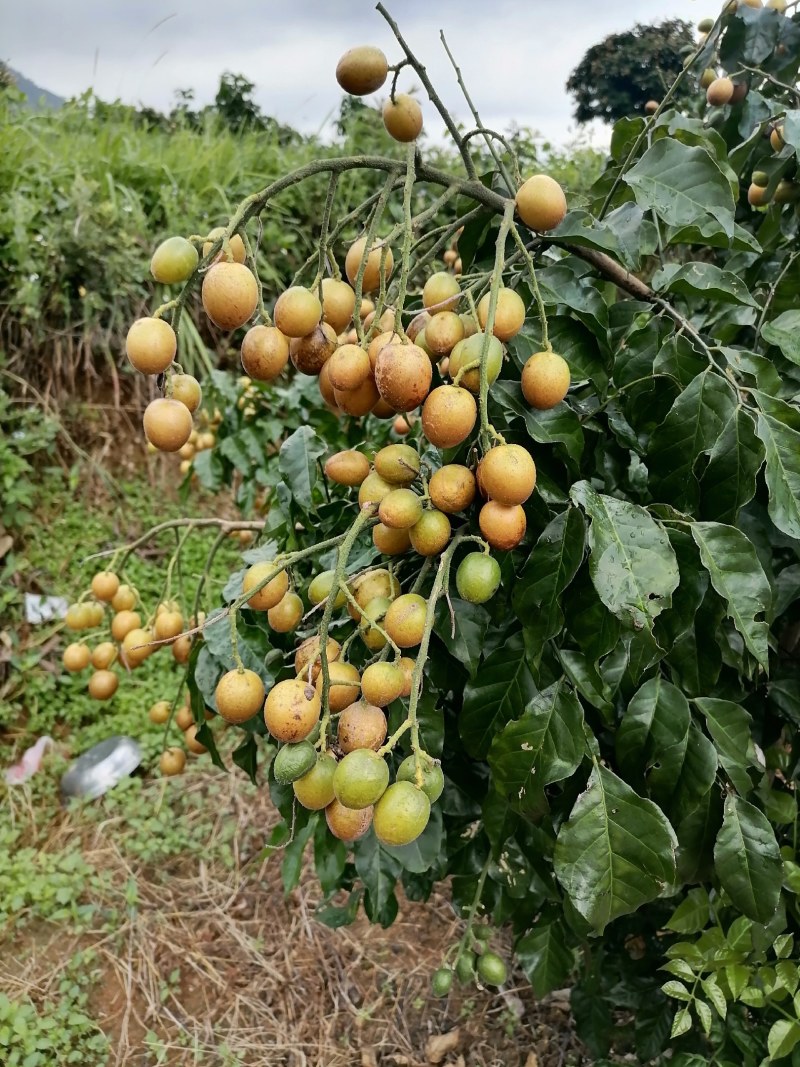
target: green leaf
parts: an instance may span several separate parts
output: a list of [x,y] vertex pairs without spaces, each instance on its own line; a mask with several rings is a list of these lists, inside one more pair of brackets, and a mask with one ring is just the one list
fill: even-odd
[[564,402],[550,409],[538,410],[530,407],[523,397],[520,384],[512,381],[497,381],[492,388],[490,396],[491,405],[496,405],[507,417],[521,417],[524,421],[529,435],[539,444],[563,444],[569,456],[577,463],[581,457],[584,445],[583,429],[575,411]]
[[768,513],[779,530],[796,539],[800,539],[800,413],[784,401],[770,397],[765,393],[753,392],[760,409],[757,419],[757,433],[763,442],[766,450],[766,479],[769,492]]
[[773,1023],[768,1035],[767,1042],[770,1059],[779,1059],[791,1054],[795,1047],[800,1041],[800,1023],[794,1020],[782,1018]]
[[694,1007],[704,1032],[707,1037],[710,1033],[713,1019],[711,1010],[705,1002],[695,998],[694,1003]]
[[345,905],[339,906],[331,904],[325,904],[318,906],[314,913],[316,919],[331,929],[337,929],[343,926],[352,924],[357,916],[359,904],[364,891],[360,888],[351,892]]
[[684,1002],[691,1002],[693,998],[684,984],[677,980],[669,980],[662,985],[661,989],[666,995]]
[[651,221],[644,218],[644,213],[636,204],[626,203],[612,212],[601,222],[585,210],[571,210],[556,229],[549,234],[554,243],[591,248],[609,253],[621,260],[631,270],[638,269],[642,256],[651,254],[657,249],[657,234]]
[[314,831],[314,857],[315,871],[322,890],[326,897],[335,892],[340,886],[347,859],[347,849],[344,842],[332,837],[324,819],[319,819]]
[[751,804],[732,794],[725,799],[723,824],[718,834],[714,850],[715,867],[721,884],[733,903],[744,915],[756,922],[767,923],[775,913],[780,896],[782,877],[782,863],[778,846],[772,828],[762,812]]
[[536,796],[548,785],[571,776],[581,763],[584,751],[583,711],[574,691],[561,679],[534,697],[520,719],[508,723],[492,743],[488,758],[496,788],[523,801],[528,792]]
[[525,627],[534,644],[542,644],[561,630],[564,620],[561,604],[562,594],[574,577],[583,558],[586,531],[583,516],[577,508],[569,507],[550,522],[540,536],[513,589],[512,602],[515,613]]
[[608,690],[595,664],[582,653],[567,649],[559,649],[557,654],[566,675],[573,686],[588,703],[605,714],[605,720],[610,722],[613,715],[613,706],[610,701]]
[[284,849],[281,867],[281,874],[284,890],[287,895],[299,884],[304,851],[313,833],[319,817],[317,813],[312,813],[304,826],[295,829],[294,837]]
[[591,578],[599,597],[610,611],[636,629],[652,629],[653,621],[671,602],[671,595],[679,583],[678,565],[667,535],[644,508],[632,503],[598,493],[586,481],[573,484],[570,494],[573,500],[582,505],[592,521],[589,537]]
[[728,419],[719,436],[709,453],[709,462],[701,478],[701,513],[703,517],[730,524],[736,523],[740,509],[754,497],[756,488],[756,477],[764,459],[764,448],[755,431],[755,424],[751,415],[738,405]]
[[679,508],[695,508],[699,497],[699,487],[694,471],[699,456],[713,448],[735,410],[734,391],[722,376],[707,368],[695,377],[685,390],[678,396],[664,420],[657,428],[651,438],[648,462],[651,472],[651,486],[654,498]]
[[675,1015],[672,1026],[670,1035],[673,1039],[687,1033],[692,1027],[691,1016],[688,1008],[681,1008]]
[[554,862],[556,876],[575,907],[599,934],[612,919],[632,912],[661,895],[674,882],[677,839],[667,819],[654,803],[640,797],[614,773],[598,764],[592,772],[585,792],[578,798],[567,821],[560,829],[555,847]]
[[716,1011],[720,1018],[725,1019],[727,1014],[727,1001],[718,983],[716,976],[712,974],[701,981],[701,985],[704,992]]
[[693,701],[706,719],[707,726],[720,757],[720,762],[740,795],[745,796],[752,790],[753,784],[747,773],[748,759],[748,749],[751,737],[751,718],[744,708],[731,701],[714,698],[697,698]]
[[369,903],[368,911],[374,916],[379,915],[388,903],[402,868],[400,861],[388,853],[380,844],[374,833],[371,829],[366,835],[356,841],[353,847],[356,872],[364,885]]
[[632,698],[619,726],[616,737],[616,751],[620,768],[628,781],[645,786],[652,797],[662,804],[672,793],[686,757],[691,716],[688,702],[682,692],[658,675],[642,685]]
[[[435,627],[434,631],[438,639],[444,644],[451,656],[464,665],[472,677],[475,673],[483,650],[484,642],[490,619],[488,611],[483,607],[452,597],[452,617],[447,602],[440,600],[437,605]],[[455,619],[455,632],[453,631],[453,615]]]
[[465,688],[463,705],[459,720],[459,730],[467,752],[477,758],[486,758],[493,736],[505,723],[520,716],[537,691],[526,659],[522,633],[516,633],[486,658],[475,679],[471,680]]
[[567,946],[567,935],[562,923],[558,921],[540,922],[516,943],[514,953],[533,990],[535,996],[541,998],[546,996],[554,990],[563,987],[571,975],[575,962],[575,952]]
[[631,187],[638,204],[645,209],[652,209],[668,226],[681,227],[707,222],[710,214],[729,238],[733,238],[735,204],[730,184],[714,158],[704,148],[687,146],[672,138],[664,138],[655,142],[622,178]]
[[443,839],[443,830],[441,809],[434,805],[426,828],[420,836],[408,845],[393,847],[382,846],[384,852],[398,861],[404,870],[414,873],[422,873],[431,872],[437,868]]
[[770,322],[766,323],[761,331],[761,335],[768,344],[777,346],[786,358],[797,364],[800,364],[800,310],[791,310],[782,313]]
[[316,483],[318,475],[317,461],[327,450],[327,445],[310,426],[305,425],[300,427],[283,442],[280,449],[278,467],[297,504],[305,510],[310,510],[312,505],[312,491]]
[[698,933],[708,925],[711,913],[708,893],[702,886],[689,891],[687,895],[681,903],[675,910],[666,924],[667,928],[676,932],[686,934]]
[[764,669],[768,671],[768,627],[765,621],[757,620],[756,616],[769,611],[771,600],[770,587],[754,547],[744,533],[734,527],[714,522],[701,522],[691,524],[691,532],[700,552],[701,561],[707,570],[714,589],[726,602],[728,615],[743,638],[747,647]]
[[715,303],[730,303],[755,307],[759,306],[745,284],[738,275],[704,262],[691,262],[682,265],[669,264],[657,272],[652,279],[652,287],[660,292],[673,293],[688,297],[699,297]]
[[[258,749],[254,734],[250,733],[247,737],[231,754],[232,761],[247,774],[251,782],[255,785],[257,780],[258,758]],[[197,736],[201,743],[207,743],[200,735],[201,731],[199,730]]]

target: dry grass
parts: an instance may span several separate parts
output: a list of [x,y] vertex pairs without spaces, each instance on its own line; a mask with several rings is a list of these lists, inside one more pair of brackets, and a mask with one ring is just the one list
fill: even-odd
[[[204,792],[214,786],[213,820],[202,807],[183,817],[203,820],[208,827],[207,847],[199,854],[177,856],[166,865],[134,861],[124,846],[124,825],[117,819],[100,822],[67,813],[53,826],[47,849],[80,848],[87,862],[110,875],[101,906],[119,912],[115,927],[68,937],[62,927],[33,922],[0,947],[0,986],[12,997],[27,995],[40,1004],[52,996],[64,966],[77,949],[95,949],[103,974],[91,997],[90,1012],[111,1040],[113,1066],[143,1067],[157,1062],[144,1037],[155,1034],[170,1067],[241,1064],[253,1067],[414,1067],[436,1061],[472,1067],[555,1067],[582,1062],[570,1030],[566,1002],[557,996],[537,1005],[523,982],[500,993],[470,989],[439,1002],[428,995],[429,978],[460,929],[444,894],[423,905],[402,900],[399,920],[388,930],[372,927],[361,915],[353,926],[331,931],[313,918],[319,891],[311,875],[287,899],[282,892],[278,860],[247,865],[243,858],[256,852],[276,817],[265,790],[254,791],[239,774],[226,777],[197,769],[178,783],[149,782],[143,795],[158,804],[165,787]],[[220,855],[219,841],[235,827],[232,863],[207,858]],[[436,1037],[453,1032],[450,1052],[437,1061]],[[126,905],[126,891],[136,884],[136,905]]]

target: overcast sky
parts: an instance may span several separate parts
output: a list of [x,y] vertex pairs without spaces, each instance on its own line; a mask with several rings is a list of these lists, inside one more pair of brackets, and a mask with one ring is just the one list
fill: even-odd
[[[0,0],[0,57],[40,86],[67,98],[91,87],[100,97],[168,109],[177,88],[193,88],[201,105],[213,99],[221,71],[242,73],[255,83],[257,100],[265,112],[308,133],[323,127],[341,98],[333,73],[340,53],[356,43],[374,43],[384,47],[393,63],[400,51],[371,0],[73,0]],[[443,28],[486,126],[504,129],[515,119],[560,144],[575,133],[564,82],[587,48],[609,33],[674,16],[694,22],[718,10],[718,0],[561,0],[386,0],[386,4],[456,118],[468,117],[437,34]],[[425,110],[429,131],[437,137],[441,126],[429,104]],[[412,87],[414,76],[403,71],[400,88]]]

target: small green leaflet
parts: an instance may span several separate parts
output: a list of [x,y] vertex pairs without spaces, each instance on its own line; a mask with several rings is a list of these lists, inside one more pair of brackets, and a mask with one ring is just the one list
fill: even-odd
[[730,793],[725,801],[723,824],[717,837],[714,852],[715,865],[722,887],[742,914],[758,923],[767,923],[772,917],[778,905],[782,881],[782,861],[773,830],[763,813],[751,804]]
[[754,396],[760,409],[757,421],[757,434],[764,444],[766,451],[766,479],[769,492],[769,514],[776,526],[790,537],[800,540],[800,411],[785,402],[754,390]]

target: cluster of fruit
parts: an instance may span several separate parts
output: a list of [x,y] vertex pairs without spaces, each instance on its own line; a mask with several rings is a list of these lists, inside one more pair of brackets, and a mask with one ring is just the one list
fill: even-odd
[[[93,630],[95,643],[93,648],[84,640],[70,643],[64,650],[62,660],[65,670],[76,673],[92,667],[87,690],[94,699],[109,700],[118,689],[119,677],[112,668],[116,662],[128,670],[134,669],[159,648],[169,644],[176,662],[186,664],[191,650],[191,638],[183,633],[185,620],[177,604],[167,601],[160,603],[152,617],[143,622],[138,606],[138,593],[130,586],[121,582],[113,571],[100,571],[92,578],[90,590],[82,599],[68,608],[64,621],[68,630],[76,632]],[[107,621],[107,613],[111,613],[109,624],[105,630],[101,629]],[[201,623],[205,616],[201,614],[197,620]]]
[[[173,720],[182,732],[186,748],[192,755],[200,755],[209,751],[197,738],[198,725],[195,721],[189,702],[189,697],[186,693],[184,703],[175,709]],[[162,776],[172,776],[182,773],[186,764],[186,752],[183,747],[173,746],[164,749],[161,755],[159,765]],[[149,720],[156,725],[168,725],[172,712],[172,704],[166,700],[160,700],[151,706],[148,713]],[[214,718],[213,712],[207,711],[205,716],[207,720]]]
[[490,986],[499,986],[505,983],[508,973],[507,965],[500,956],[489,948],[488,944],[494,933],[492,926],[484,924],[474,924],[469,927],[462,943],[457,946],[457,954],[453,967],[446,964],[434,971],[431,980],[431,988],[434,996],[445,997],[451,992],[454,978],[458,978],[459,984],[466,985],[476,980]]

